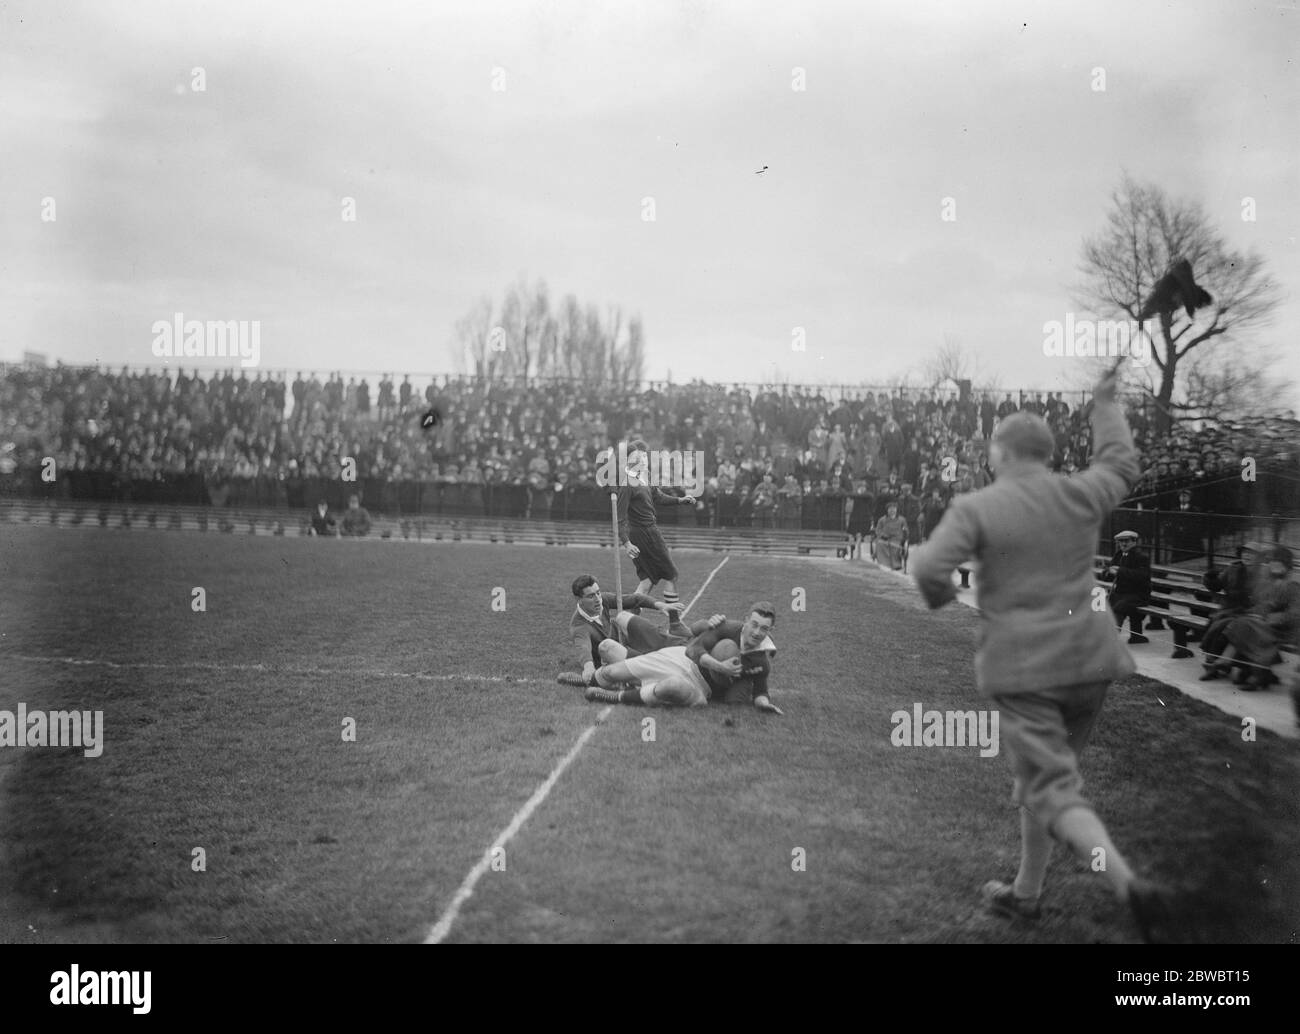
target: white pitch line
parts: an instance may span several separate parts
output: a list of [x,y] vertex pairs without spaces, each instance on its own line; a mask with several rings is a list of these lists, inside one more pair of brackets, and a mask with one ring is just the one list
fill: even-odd
[[694,597],[683,611],[682,616],[688,613],[703,593],[705,589],[719,570],[728,562],[730,555],[728,554],[710,573]]
[[575,744],[528,800],[468,874],[445,911],[426,937],[424,944],[436,944],[441,942],[449,933],[462,905],[470,898],[478,881],[490,868],[494,852],[499,848],[503,849],[546,797],[564,771],[594,734],[598,726],[612,712],[612,706],[607,706],[597,717],[596,721],[581,734]]
[[152,670],[175,671],[192,670],[222,672],[226,671],[235,672],[248,671],[261,673],[312,676],[337,676],[383,678],[402,678],[423,681],[448,682],[477,682],[506,683],[549,682],[549,680],[468,674],[432,674],[416,672],[405,672],[311,668],[280,668],[259,664],[240,664],[197,662],[175,663],[141,662],[117,662],[100,659],[13,654],[0,652],[0,658],[42,663],[57,663],[78,666],[98,666],[124,670]]
[[[490,868],[494,850],[503,849],[547,796],[565,770],[613,710],[612,706],[608,706],[599,713],[595,722],[583,732],[570,750],[512,819],[509,825],[493,842],[463,881],[446,909],[427,935],[424,944],[438,944],[446,937],[455,921],[462,906],[472,895],[476,884]],[[684,610],[683,615],[693,607],[715,575],[730,558],[726,556],[713,570]]]

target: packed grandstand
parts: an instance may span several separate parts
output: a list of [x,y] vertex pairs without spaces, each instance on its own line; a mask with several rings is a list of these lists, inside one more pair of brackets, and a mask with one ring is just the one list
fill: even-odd
[[[617,441],[640,437],[661,449],[703,453],[705,485],[699,524],[841,528],[846,498],[870,496],[874,508],[910,489],[920,538],[953,495],[976,490],[991,480],[986,443],[998,421],[1021,408],[1043,414],[1056,436],[1055,470],[1068,475],[1088,465],[1087,398],[1079,393],[934,389],[657,383],[623,390],[577,381],[506,383],[462,377],[356,376],[228,371],[176,372],[9,366],[0,373],[0,493],[225,506],[311,507],[319,496],[341,505],[340,475],[351,458],[365,506],[379,513],[450,513],[559,518],[598,517],[604,510],[595,486],[599,451]],[[1128,504],[1145,508],[1239,514],[1295,511],[1294,487],[1300,483],[1300,423],[1287,418],[1185,428],[1158,437],[1148,408],[1137,399],[1128,412],[1146,469]],[[1242,478],[1243,460],[1268,477],[1266,499],[1257,482]],[[53,457],[61,476],[51,485],[40,477],[45,457]],[[435,427],[420,418],[432,409],[439,413]]]

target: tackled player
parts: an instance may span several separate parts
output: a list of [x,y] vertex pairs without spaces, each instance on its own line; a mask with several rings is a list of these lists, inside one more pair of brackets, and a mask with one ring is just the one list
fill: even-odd
[[[748,693],[755,709],[780,715],[784,713],[770,701],[768,683],[775,646],[769,635],[775,624],[775,607],[765,600],[752,604],[745,622],[726,621],[696,636],[684,647],[670,647],[601,667],[595,673],[597,685],[585,691],[588,701],[650,706],[704,706],[714,699],[731,701]],[[636,683],[635,688],[615,689],[617,683]]]

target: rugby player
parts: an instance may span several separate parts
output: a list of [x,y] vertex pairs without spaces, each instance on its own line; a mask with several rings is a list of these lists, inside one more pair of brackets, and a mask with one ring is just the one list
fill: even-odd
[[[570,672],[561,673],[557,680],[562,683],[581,686],[593,685],[595,669],[603,664],[610,664],[674,645],[684,645],[695,635],[704,632],[725,620],[723,614],[695,622],[689,627],[681,622],[681,608],[657,601],[641,593],[624,594],[621,609],[616,594],[603,592],[593,575],[583,573],[572,582],[571,589],[577,601],[570,623],[570,637],[579,648],[583,666],[582,674]],[[662,631],[646,618],[641,616],[641,611],[650,609],[666,613],[669,618],[668,631]]]
[[629,442],[627,470],[629,484],[619,487],[617,491],[618,539],[633,562],[639,581],[635,591],[647,595],[660,580],[664,582],[664,602],[672,607],[680,603],[676,584],[679,574],[657,524],[655,505],[697,505],[697,501],[689,496],[672,496],[647,483],[648,445],[644,440],[639,439]]
[[[595,673],[596,685],[586,690],[586,700],[597,702],[650,706],[704,706],[712,700],[733,699],[747,691],[755,709],[779,715],[784,713],[770,701],[768,683],[775,646],[769,635],[775,623],[775,608],[767,601],[754,602],[744,623],[728,620],[694,637],[686,646],[673,646],[598,668]],[[736,655],[721,661],[711,654],[723,640],[736,644]],[[615,689],[617,683],[637,683],[633,688]]]

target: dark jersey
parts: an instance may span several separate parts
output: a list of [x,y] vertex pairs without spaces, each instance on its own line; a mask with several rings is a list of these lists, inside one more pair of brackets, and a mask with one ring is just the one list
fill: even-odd
[[749,682],[752,698],[768,695],[768,678],[771,668],[770,658],[765,651],[744,652],[741,640],[743,625],[739,621],[727,620],[715,628],[695,637],[687,646],[687,657],[699,667],[703,676],[713,689],[724,695],[733,684],[724,676],[700,665],[701,657],[712,650],[722,640],[729,639],[741,648],[742,673],[740,678]]
[[655,504],[670,505],[695,504],[690,496],[680,497],[667,494],[655,486],[635,484],[619,487],[617,491],[618,500],[617,507],[620,545],[626,544],[628,540],[628,524],[644,527],[653,527],[657,525],[657,518]]
[[[570,624],[570,636],[576,642],[582,642],[584,638],[590,643],[592,662],[598,666],[602,663],[599,654],[599,644],[606,639],[615,638],[612,617],[617,611],[618,598],[615,593],[602,592],[602,607],[598,622],[591,620],[576,605]],[[623,610],[639,615],[642,608],[655,608],[655,602],[652,598],[637,593],[623,595]]]

